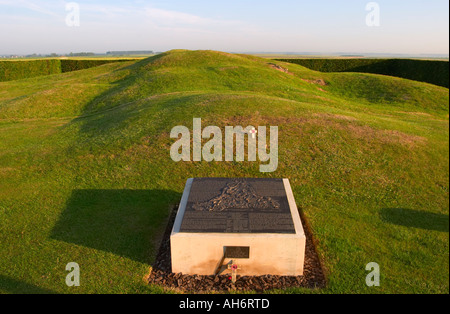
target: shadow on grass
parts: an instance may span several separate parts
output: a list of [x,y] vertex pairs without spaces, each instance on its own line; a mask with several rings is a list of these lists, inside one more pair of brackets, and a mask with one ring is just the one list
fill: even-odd
[[163,233],[171,205],[180,201],[181,194],[172,191],[160,190],[74,190],[67,204],[66,209],[53,229],[50,237],[57,240],[113,253],[143,263],[150,263],[155,258],[158,247],[155,237],[159,232]]
[[55,294],[55,292],[27,283],[1,275],[0,276],[0,291],[5,291],[6,293],[17,294]]
[[402,208],[383,208],[380,213],[380,215],[383,221],[401,226],[417,228],[428,230],[443,232],[449,232],[449,216],[447,215]]
[[[108,133],[111,128],[116,127],[128,119],[135,112],[126,109],[120,110],[120,114],[107,114],[109,111],[124,107],[129,104],[141,98],[126,92],[133,85],[142,78],[143,73],[149,71],[148,68],[151,64],[167,54],[164,53],[138,61],[130,65],[113,71],[112,73],[129,70],[131,72],[124,77],[112,83],[110,88],[94,98],[86,104],[80,117],[75,118],[74,121],[82,121],[81,132],[89,134],[103,135]],[[98,107],[100,103],[107,103],[106,110],[102,106]],[[112,101],[115,106],[110,106]],[[151,96],[146,94],[146,97]]]

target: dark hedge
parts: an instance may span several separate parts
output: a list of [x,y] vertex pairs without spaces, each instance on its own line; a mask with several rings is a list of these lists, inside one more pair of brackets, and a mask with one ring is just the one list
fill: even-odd
[[34,77],[38,76],[56,74],[61,73],[61,65],[60,60],[52,59],[48,59],[46,60],[20,61],[0,61],[0,81],[8,81],[21,79]]
[[69,72],[86,69],[109,63],[132,61],[131,59],[105,60],[82,60],[48,59],[41,59],[43,60],[20,61],[0,61],[0,81],[9,81],[35,77]]
[[429,83],[449,88],[449,61],[443,61],[413,60],[411,59],[276,59],[280,61],[298,64],[310,69],[323,72],[357,72],[377,74],[387,75]]
[[70,72],[75,71],[91,68],[110,63],[121,62],[130,61],[134,61],[129,59],[111,60],[69,60],[71,59],[63,60],[65,59],[59,61],[61,61],[61,69],[62,73]]

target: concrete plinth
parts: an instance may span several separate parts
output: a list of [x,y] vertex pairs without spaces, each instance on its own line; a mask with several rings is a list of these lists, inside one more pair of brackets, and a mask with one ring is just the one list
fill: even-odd
[[[222,265],[227,265],[232,259],[239,267],[238,274],[244,276],[274,275],[291,276],[303,275],[306,238],[292,191],[288,179],[188,179],[170,238],[171,244],[172,272],[193,275],[215,275]],[[230,273],[226,269],[223,273]]]

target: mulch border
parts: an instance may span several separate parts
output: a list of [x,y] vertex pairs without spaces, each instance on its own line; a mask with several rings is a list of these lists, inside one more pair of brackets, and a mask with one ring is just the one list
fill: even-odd
[[326,273],[317,253],[314,239],[309,224],[301,211],[300,214],[307,240],[306,244],[304,274],[303,276],[276,276],[272,275],[258,276],[238,276],[236,284],[231,283],[229,275],[205,276],[176,274],[171,272],[171,259],[170,236],[179,206],[174,206],[171,212],[167,226],[162,239],[160,247],[151,271],[147,278],[149,285],[157,285],[169,290],[174,290],[183,293],[207,293],[240,292],[253,291],[258,293],[262,293],[276,289],[298,288],[321,289],[327,287],[327,282]]

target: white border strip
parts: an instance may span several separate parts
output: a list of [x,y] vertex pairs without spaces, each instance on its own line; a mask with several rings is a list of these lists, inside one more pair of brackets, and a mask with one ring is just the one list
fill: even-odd
[[172,231],[172,235],[174,235],[180,232],[180,230],[182,222],[187,205],[188,200],[190,193],[191,187],[194,180],[195,179],[191,178],[187,180],[187,181],[183,194],[179,207],[177,214]]
[[290,209],[296,232],[296,235],[304,236],[305,235],[298,209],[296,203],[294,195],[290,184],[289,179],[283,179],[283,181],[289,204]]

